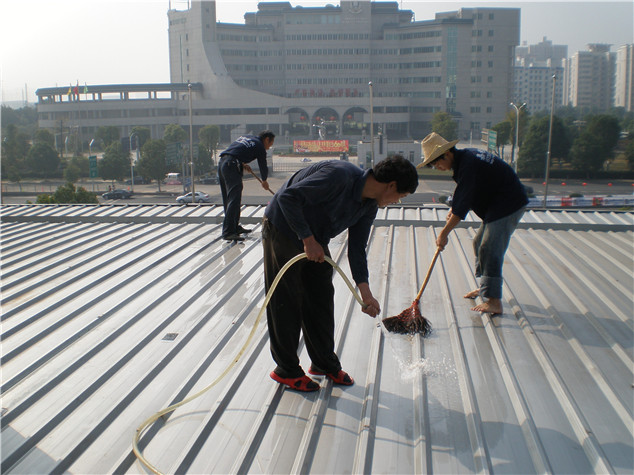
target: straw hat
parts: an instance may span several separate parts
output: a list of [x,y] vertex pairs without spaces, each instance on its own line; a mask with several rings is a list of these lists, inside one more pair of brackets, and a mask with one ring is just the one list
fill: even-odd
[[456,145],[460,141],[458,140],[448,142],[443,137],[436,133],[432,132],[422,140],[422,148],[424,159],[422,163],[417,166],[417,168],[421,168],[432,162],[432,161],[441,156],[447,151]]

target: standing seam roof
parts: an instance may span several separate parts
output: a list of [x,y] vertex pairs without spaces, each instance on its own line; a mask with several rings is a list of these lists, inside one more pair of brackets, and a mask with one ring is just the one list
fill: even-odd
[[[529,210],[511,240],[504,267],[504,315],[492,317],[475,313],[462,294],[476,287],[471,241],[480,222],[471,214],[454,233],[436,265],[421,302],[421,311],[435,326],[430,338],[388,334],[361,310],[340,277],[335,276],[336,351],[356,385],[342,388],[320,378],[321,389],[313,394],[285,390],[267,376],[273,367],[265,322],[258,325],[253,342],[233,370],[208,392],[153,424],[139,442],[147,458],[164,473],[630,473],[634,471],[633,368],[633,216],[632,212]],[[78,206],[6,205],[1,207],[2,341],[2,473],[146,473],[130,450],[136,428],[155,412],[202,389],[221,374],[245,342],[264,299],[259,225],[264,207],[243,206],[241,222],[255,224],[256,230],[243,244],[231,245],[221,239],[221,206]],[[436,235],[447,217],[445,208],[391,207],[380,210],[367,245],[371,287],[382,308],[382,317],[398,314],[411,304],[433,256]],[[348,273],[345,232],[330,242],[332,257]],[[300,358],[305,368],[311,363],[302,344]]]

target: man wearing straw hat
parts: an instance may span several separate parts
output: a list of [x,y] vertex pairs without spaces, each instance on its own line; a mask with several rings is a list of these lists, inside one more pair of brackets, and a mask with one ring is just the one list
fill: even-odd
[[449,142],[433,131],[422,141],[423,161],[418,167],[427,166],[443,171],[453,170],[453,178],[457,185],[454,192],[452,206],[445,225],[438,235],[436,244],[443,251],[448,242],[448,235],[471,210],[483,220],[475,236],[473,242],[476,276],[480,278],[480,288],[467,293],[464,297],[473,299],[480,295],[484,302],[475,306],[471,310],[485,313],[500,314],[503,310],[501,298],[503,281],[502,272],[504,257],[512,234],[516,228],[529,201],[526,192],[518,177],[511,167],[496,155],[477,149],[455,149],[458,140]]

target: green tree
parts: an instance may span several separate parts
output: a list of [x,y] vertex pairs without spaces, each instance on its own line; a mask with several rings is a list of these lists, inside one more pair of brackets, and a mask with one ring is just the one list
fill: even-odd
[[2,144],[1,146],[2,168],[7,170],[12,167],[14,167],[18,170],[25,167],[24,162],[29,149],[29,138],[27,134],[23,132],[21,132],[15,124],[10,124],[2,129]]
[[130,165],[129,155],[123,151],[120,143],[114,142],[107,147],[102,158],[98,163],[98,170],[101,177],[106,180],[122,180],[124,176],[128,173]]
[[100,126],[96,132],[96,136],[102,141],[105,148],[109,146],[114,143],[119,143],[120,137],[120,133],[118,127],[114,126]]
[[603,155],[600,144],[588,130],[585,130],[575,140],[571,148],[570,154],[571,156],[571,163],[574,169],[587,172],[587,173],[599,171],[603,165],[604,161]]
[[34,143],[44,143],[50,145],[51,147],[55,147],[55,138],[53,134],[47,129],[38,129],[34,135]]
[[154,179],[158,184],[158,191],[161,192],[161,182],[164,178],[167,172],[166,159],[166,144],[164,140],[155,140],[149,139],[143,146],[141,150],[141,158],[137,166],[137,168],[144,177]]
[[[544,176],[548,146],[548,141],[550,122],[549,116],[534,117],[530,123],[529,127],[519,152],[518,172],[534,176]],[[553,119],[553,128],[551,148],[551,158],[567,159],[570,147],[570,143],[566,131],[564,124],[555,116]]]
[[29,150],[26,161],[27,165],[34,174],[44,177],[53,177],[60,164],[60,158],[58,152],[50,145],[43,143],[35,143]]
[[448,141],[456,140],[458,137],[458,125],[451,115],[445,112],[438,112],[434,114],[431,124],[432,131],[440,135]]
[[36,203],[41,204],[50,204],[54,203],[61,204],[90,203],[99,203],[95,193],[88,192],[85,188],[82,187],[76,188],[73,183],[69,182],[57,188],[53,195],[39,195],[37,198]]
[[629,139],[625,147],[625,151],[624,155],[627,162],[630,170],[634,170],[634,139]]
[[199,130],[198,136],[200,143],[206,149],[208,157],[215,157],[217,148],[219,142],[220,136],[220,128],[216,125],[208,125]]
[[[602,114],[590,117],[587,121],[587,131],[600,146],[599,157],[592,164],[590,171],[594,171],[599,170],[605,161],[613,158],[613,152],[619,140],[621,130],[619,120],[614,116]],[[600,161],[599,168],[592,167]]]
[[509,143],[511,132],[511,124],[507,121],[503,121],[493,126],[492,129],[497,132],[497,137],[496,146],[497,154],[502,158],[504,154],[504,145]]
[[81,171],[77,165],[71,163],[65,168],[64,173],[64,179],[69,183],[74,183],[78,181],[81,175]]
[[166,126],[164,132],[163,139],[166,143],[185,142],[188,140],[188,134],[180,125],[176,124],[170,124]]
[[132,133],[136,134],[138,138],[139,142],[139,146],[142,148],[145,143],[151,138],[151,132],[149,128],[140,126],[136,126],[132,128]]

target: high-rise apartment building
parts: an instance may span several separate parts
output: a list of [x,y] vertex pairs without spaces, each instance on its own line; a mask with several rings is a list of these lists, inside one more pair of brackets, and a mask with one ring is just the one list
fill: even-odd
[[603,112],[611,108],[613,104],[614,90],[615,56],[610,50],[610,45],[602,44],[588,44],[588,51],[580,51],[576,53],[567,61],[566,68],[564,99],[565,105],[583,108],[593,112]]
[[[561,106],[563,102],[563,90],[564,66],[568,49],[567,45],[553,45],[551,41],[544,38],[542,42],[535,45],[516,47],[516,54],[514,72],[514,85],[512,99],[517,104],[526,103],[526,109],[532,113],[545,110],[550,110],[552,101],[553,82],[555,85],[555,107]],[[556,75],[557,79],[553,81],[553,75]]]
[[616,53],[615,93],[614,98],[614,107],[623,107],[626,111],[630,112],[634,111],[634,44],[620,46]]

